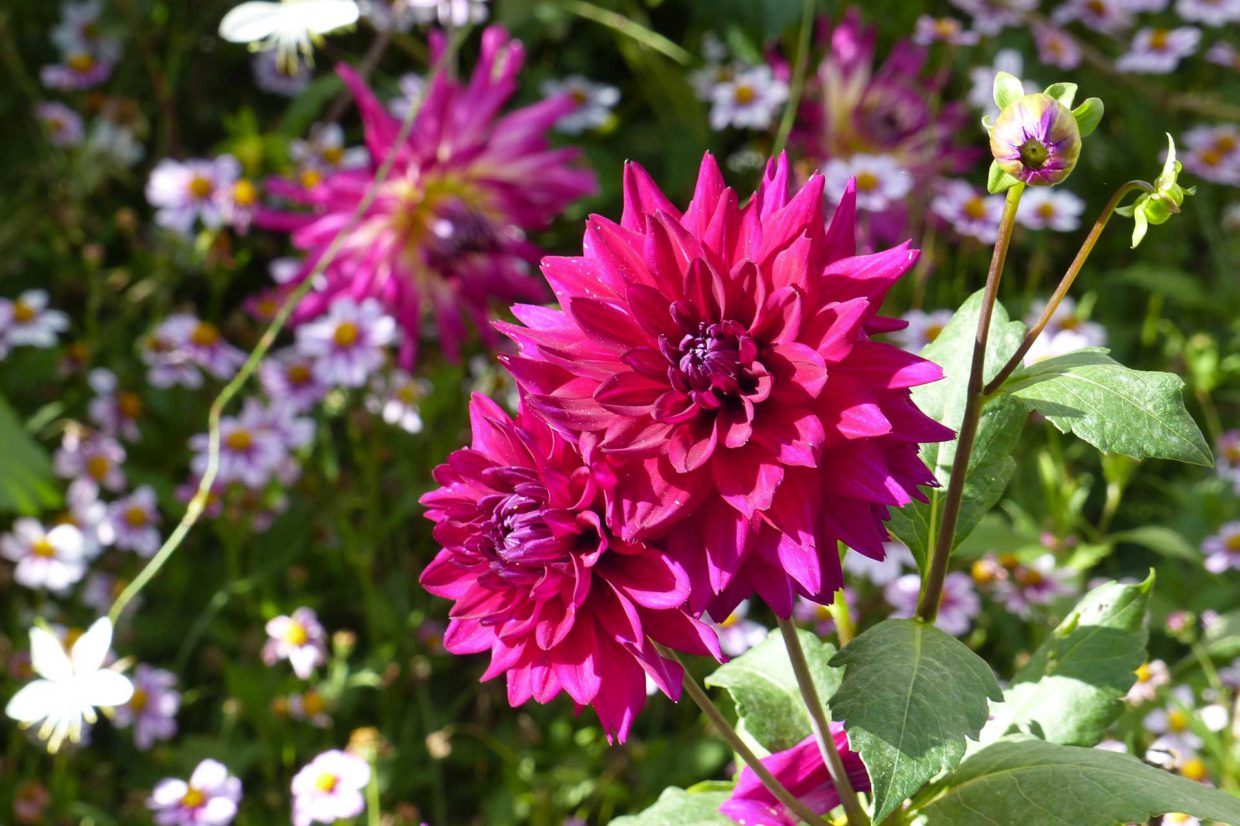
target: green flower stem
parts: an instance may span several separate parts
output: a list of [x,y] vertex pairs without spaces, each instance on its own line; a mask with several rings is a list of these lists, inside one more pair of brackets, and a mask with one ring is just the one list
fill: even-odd
[[1014,226],[1017,209],[1025,186],[1019,183],[1007,190],[1003,212],[988,274],[978,324],[967,387],[965,408],[958,435],[949,483],[937,538],[930,552],[916,615],[925,622],[932,623],[936,618],[961,507],[969,460],[977,431],[984,397],[982,392],[984,364],[991,319]]
[[380,792],[378,780],[378,771],[377,760],[370,760],[371,768],[371,773],[366,792],[367,807],[367,826],[381,826],[383,820],[381,810]]
[[[345,226],[338,233],[313,270],[287,298],[238,372],[213,401],[208,411],[208,462],[202,477],[179,523],[156,553],[116,599],[108,613],[114,626],[126,607],[158,573],[174,554],[205,511],[218,470],[221,437],[220,425],[224,409],[241,390],[267,354],[299,303],[339,253],[345,238],[358,224],[373,202],[395,163],[399,149],[407,140],[420,107],[416,105],[410,107],[395,141],[377,172],[375,178]],[[460,44],[461,38],[452,39],[427,80],[431,84]]]
[[677,63],[687,66],[694,60],[689,52],[658,32],[631,19],[625,15],[583,0],[569,0],[562,7],[565,11],[608,27],[642,45],[660,53]]
[[832,782],[845,810],[847,823],[851,826],[870,826],[871,822],[862,805],[848,777],[841,756],[831,732],[826,710],[815,685],[795,626],[787,619],[779,618],[778,623],[801,695],[810,717],[812,729]]
[[784,149],[795,121],[797,110],[804,91],[811,35],[813,29],[815,0],[804,0],[801,18],[789,96],[784,108],[771,155],[777,157]]
[[838,640],[841,648],[849,644],[855,635],[855,626],[852,620],[850,609],[843,588],[835,593],[834,601],[829,610],[834,621]]
[[651,641],[660,655],[681,665],[684,672],[683,685],[693,701],[705,715],[718,732],[779,802],[807,824],[823,824],[823,819],[795,796],[775,778],[740,736],[694,678],[675,652],[656,642]]
[[1019,365],[1025,355],[1046,326],[1070,289],[1119,203],[1129,193],[1138,189],[1153,194],[1154,186],[1144,181],[1135,180],[1127,182],[1118,188],[1098,217],[1078,252],[1037,321],[1026,334],[1021,344],[1004,366],[983,389],[983,395],[988,396],[994,393]]

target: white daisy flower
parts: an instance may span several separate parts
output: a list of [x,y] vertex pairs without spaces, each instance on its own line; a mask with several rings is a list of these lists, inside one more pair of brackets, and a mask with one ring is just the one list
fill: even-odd
[[228,42],[250,44],[254,49],[275,50],[278,59],[284,67],[300,61],[312,63],[313,46],[327,33],[355,24],[359,16],[359,9],[355,0],[284,0],[280,2],[253,1],[241,3],[228,12],[221,21],[218,34]]
[[16,564],[12,579],[18,584],[29,589],[44,589],[60,595],[84,577],[87,568],[83,534],[76,526],[68,524],[57,525],[49,529],[34,518],[19,518],[14,522],[12,532],[0,537],[0,555]]
[[541,87],[542,94],[548,98],[567,94],[573,100],[575,108],[556,123],[556,128],[564,133],[577,134],[604,125],[620,99],[620,92],[615,86],[592,81],[580,75],[572,75],[562,79],[545,81]]
[[710,124],[713,129],[720,130],[730,127],[764,130],[770,128],[776,113],[788,98],[789,90],[788,85],[775,77],[771,67],[764,65],[758,65],[741,71],[731,78],[718,83],[711,91],[712,106],[710,116]]
[[850,180],[855,179],[856,201],[858,209],[873,212],[883,212],[907,196],[912,188],[912,177],[890,156],[859,153],[847,158],[834,158],[828,161],[823,168],[826,194],[833,203],[839,203]]

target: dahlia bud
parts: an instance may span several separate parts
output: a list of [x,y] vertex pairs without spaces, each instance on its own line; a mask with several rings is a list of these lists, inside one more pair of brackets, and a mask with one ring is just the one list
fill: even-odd
[[1179,213],[1185,196],[1195,194],[1195,187],[1182,188],[1178,183],[1178,175],[1183,165],[1176,159],[1175,146],[1171,135],[1167,133],[1168,143],[1168,153],[1162,170],[1154,183],[1155,192],[1151,193],[1143,193],[1130,205],[1116,209],[1117,213],[1134,219],[1134,229],[1132,239],[1132,248],[1137,247],[1144,237],[1149,225],[1160,225],[1169,220],[1172,215]]
[[1041,93],[1025,94],[1022,83],[1012,75],[1000,72],[995,79],[995,100],[1001,112],[993,123],[984,123],[990,135],[990,145],[994,161],[989,172],[988,188],[991,193],[1002,192],[1018,183],[1036,186],[1051,186],[1062,182],[1072,173],[1080,155],[1082,138],[1092,132],[1100,120],[1103,108],[1100,100],[1092,97],[1075,110],[1070,109],[1076,90],[1075,84],[1064,83],[1054,84]]

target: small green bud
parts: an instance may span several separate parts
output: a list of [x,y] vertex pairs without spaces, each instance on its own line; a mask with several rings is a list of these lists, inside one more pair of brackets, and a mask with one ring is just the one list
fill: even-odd
[[1143,193],[1130,205],[1116,209],[1117,213],[1134,219],[1134,229],[1132,239],[1132,248],[1136,248],[1144,238],[1150,225],[1161,225],[1180,212],[1185,196],[1195,194],[1195,187],[1183,188],[1177,181],[1183,165],[1176,159],[1174,140],[1168,132],[1168,153],[1163,168],[1154,183],[1154,193]]

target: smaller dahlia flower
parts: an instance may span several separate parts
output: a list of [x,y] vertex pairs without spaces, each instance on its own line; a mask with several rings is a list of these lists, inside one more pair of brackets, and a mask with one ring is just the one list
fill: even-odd
[[235,819],[242,792],[241,781],[230,774],[224,765],[212,759],[206,759],[199,763],[188,781],[177,779],[164,779],[156,785],[146,803],[158,826],[227,826]]
[[[814,737],[810,736],[790,749],[767,756],[761,762],[788,791],[816,813],[826,815],[841,803]],[[743,826],[754,824],[766,826],[796,826],[800,821],[780,803],[762,783],[752,769],[744,767],[731,796],[720,808],[720,812]],[[870,791],[871,784],[864,765],[858,755],[850,750],[843,724],[831,722],[830,732],[841,755],[846,774],[853,788],[858,791]]]
[[1082,63],[1082,52],[1076,39],[1058,27],[1042,24],[1035,24],[1033,28],[1034,37],[1040,60],[1046,65],[1069,71],[1076,69]]
[[1216,28],[1225,26],[1232,23],[1240,22],[1240,0],[1177,0],[1175,10],[1178,16],[1185,20]]
[[1000,169],[1017,180],[1032,186],[1050,186],[1063,182],[1075,168],[1082,146],[1081,131],[1076,118],[1067,106],[1048,94],[1039,93],[1024,96],[1004,107],[989,129],[990,150]]
[[156,742],[171,740],[177,732],[176,716],[180,708],[181,696],[176,687],[178,678],[172,672],[139,664],[133,673],[133,694],[127,703],[116,707],[114,721],[118,727],[132,727],[135,745],[141,751],[149,750]]
[[556,129],[569,134],[576,134],[603,126],[609,120],[612,111],[620,100],[620,92],[615,86],[592,81],[580,75],[572,75],[562,79],[545,81],[541,86],[543,97],[552,98],[567,94],[576,107],[556,123]]
[[610,476],[602,467],[595,471],[574,445],[524,409],[515,422],[491,400],[476,394],[471,400],[472,446],[456,451],[434,473],[441,487],[421,497],[442,550],[419,577],[428,592],[454,601],[443,647],[455,654],[491,652],[491,663],[482,680],[506,674],[509,703],[515,707],[531,699],[544,704],[563,691],[580,707],[593,706],[608,737],[623,741],[646,700],[646,674],[671,698],[680,698],[681,666],[657,653],[654,642],[693,654],[722,657],[713,631],[682,608],[691,592],[688,575],[662,547],[624,539],[610,530],[605,514],[604,488]]
[[264,662],[270,666],[281,660],[288,660],[295,674],[302,680],[310,679],[316,667],[327,661],[327,635],[314,610],[307,607],[300,607],[287,616],[277,616],[266,623],[266,632],[269,638],[263,647],[261,655]]
[[1215,574],[1220,574],[1230,569],[1240,570],[1240,522],[1230,522],[1223,525],[1218,531],[1203,542],[1202,549],[1205,555],[1204,567],[1208,571]]
[[[954,314],[951,310],[942,309],[933,311],[911,310],[902,315],[901,320],[907,325],[902,329],[893,331],[889,335],[890,340],[908,352],[919,353],[930,343],[937,339]],[[845,561],[847,568],[847,557]]]
[[159,526],[161,519],[154,490],[148,485],[143,485],[130,494],[111,503],[107,508],[107,516],[101,527],[102,541],[119,549],[131,551],[146,559],[153,556],[161,544]]
[[101,432],[109,436],[122,436],[132,442],[140,441],[141,435],[137,423],[144,413],[144,404],[140,396],[130,391],[118,389],[118,382],[115,374],[106,368],[97,368],[90,371],[87,378],[88,383],[95,395],[88,405],[88,415]]
[[1017,210],[1016,219],[1018,223],[1032,230],[1048,229],[1059,232],[1071,232],[1078,229],[1085,204],[1080,197],[1068,191],[1059,189],[1036,188],[1027,191],[1023,196]]
[[269,398],[299,411],[309,410],[319,403],[330,390],[330,386],[317,377],[314,367],[314,358],[301,352],[294,346],[274,352],[259,365],[259,380],[265,394]]
[[75,146],[81,143],[84,136],[84,128],[82,118],[77,112],[60,102],[40,102],[36,110],[38,118],[47,132],[51,143],[58,147]]
[[1003,210],[1003,196],[990,195],[963,181],[949,180],[942,183],[938,194],[932,198],[930,205],[931,212],[961,236],[973,238],[984,244],[990,245],[996,241]]
[[[953,636],[962,636],[967,634],[981,607],[980,599],[974,590],[972,577],[966,573],[953,572],[946,575],[934,626]],[[892,609],[890,616],[894,618],[910,618],[915,615],[921,587],[921,577],[916,573],[902,575],[884,586],[884,598]]]
[[711,91],[710,97],[711,101],[710,124],[713,129],[720,130],[730,127],[759,130],[769,129],[777,113],[788,99],[789,89],[787,82],[776,77],[771,67],[764,65],[757,65],[742,70],[716,84]]
[[47,528],[34,518],[19,518],[13,523],[12,532],[0,536],[0,556],[16,564],[12,580],[25,588],[50,591],[57,594],[63,594],[84,576],[87,568],[81,531],[73,525],[63,524]]
[[936,18],[930,15],[922,15],[918,18],[912,40],[916,45],[926,46],[936,43],[943,43],[956,46],[966,46],[975,45],[979,40],[979,32],[967,30],[959,20],[951,17]]
[[1159,689],[1170,683],[1170,671],[1166,663],[1158,658],[1142,663],[1135,671],[1135,681],[1125,697],[1126,702],[1132,705],[1138,705],[1154,700],[1157,696]]
[[263,51],[253,55],[251,62],[251,70],[255,86],[262,91],[289,98],[294,98],[301,94],[310,84],[313,78],[312,68],[299,61],[283,65],[274,51]]
[[71,428],[65,431],[61,446],[53,456],[53,468],[58,475],[66,479],[79,479],[84,478],[113,492],[122,491],[127,484],[123,466],[127,455],[124,447],[116,439],[101,433],[87,433],[78,428]]
[[396,321],[386,314],[381,303],[369,297],[359,304],[349,299],[341,299],[332,304],[324,316],[296,328],[297,348],[300,353],[313,359],[315,378],[323,384],[332,387],[360,387],[386,362],[386,347],[397,341]]
[[8,323],[2,334],[8,346],[29,346],[39,348],[50,348],[57,343],[58,335],[69,328],[68,316],[60,310],[48,309],[48,293],[43,290],[27,290],[14,300],[0,299],[0,304],[8,308]]
[[1142,28],[1135,34],[1128,51],[1115,60],[1115,68],[1120,72],[1155,74],[1167,74],[1175,71],[1181,61],[1197,51],[1201,38],[1201,30],[1195,27],[1187,26],[1173,29],[1151,28]]
[[365,809],[364,790],[370,781],[372,770],[365,760],[339,750],[330,750],[317,756],[294,776],[291,786],[293,798],[292,826],[309,826],[314,823],[328,824],[359,816]]
[[86,147],[97,160],[124,169],[132,167],[145,157],[145,148],[131,128],[117,124],[106,117],[98,117],[92,123],[87,138]]
[[868,212],[882,212],[900,204],[911,192],[913,185],[913,178],[906,170],[902,169],[893,157],[884,155],[858,154],[845,158],[835,158],[828,160],[823,170],[827,198],[835,205],[843,199],[846,190],[854,187],[857,207]]
[[719,638],[719,645],[722,652],[730,657],[737,657],[759,644],[769,635],[769,629],[764,625],[748,618],[750,603],[747,599],[740,603],[723,619],[714,625]]
[[66,2],[61,5],[61,18],[51,32],[51,39],[61,53],[67,55],[80,52],[87,52],[104,55],[114,61],[120,54],[121,45],[116,39],[107,35],[102,24],[103,0],[83,0],[79,2]]

